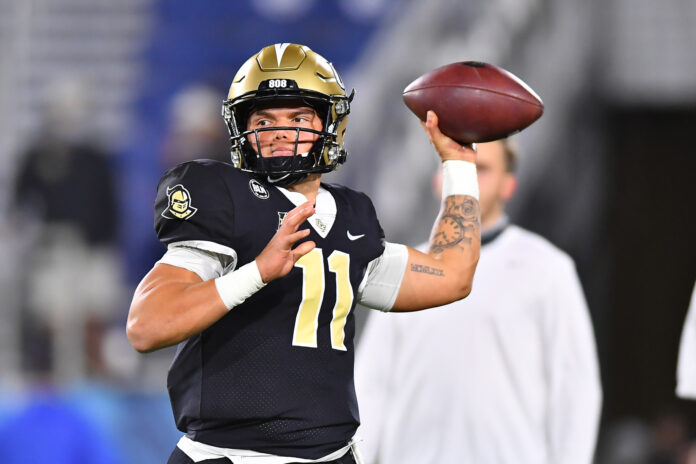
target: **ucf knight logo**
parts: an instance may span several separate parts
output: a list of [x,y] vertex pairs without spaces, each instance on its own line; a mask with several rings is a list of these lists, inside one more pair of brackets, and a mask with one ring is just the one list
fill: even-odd
[[164,218],[171,219],[182,219],[187,220],[196,213],[197,209],[191,205],[191,196],[188,190],[181,184],[178,184],[172,187],[167,187],[166,194],[168,198],[168,207],[161,213]]

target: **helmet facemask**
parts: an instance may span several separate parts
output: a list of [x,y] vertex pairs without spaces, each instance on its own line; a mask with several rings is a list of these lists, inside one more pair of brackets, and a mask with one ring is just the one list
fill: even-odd
[[[278,45],[267,47],[248,61],[239,71],[230,90],[230,97],[223,104],[223,115],[230,134],[232,163],[242,170],[258,174],[277,186],[288,186],[300,181],[311,173],[325,173],[333,170],[346,159],[347,153],[343,146],[343,136],[353,94],[347,96],[335,71],[328,62],[306,47],[293,44],[282,44],[290,47],[290,51],[285,52],[286,57],[296,54],[300,56],[298,64],[290,70],[267,69],[262,66],[263,60],[261,54],[278,52]],[[297,104],[313,108],[322,122],[321,131],[302,127],[284,126],[263,127],[249,130],[247,124],[252,112],[261,107],[280,108]],[[261,157],[260,134],[267,131],[286,131],[295,133],[293,154],[289,156]],[[307,153],[298,153],[298,148],[303,139],[317,137]],[[273,65],[278,58],[278,66],[283,58],[273,55]],[[300,84],[290,77],[298,77]],[[271,78],[258,81],[267,75]],[[313,90],[313,86],[321,91]]]
[[[285,186],[298,182],[311,173],[328,173],[345,161],[346,155],[345,149],[337,142],[337,129],[342,121],[347,116],[347,112],[333,119],[331,108],[338,105],[339,111],[348,110],[350,98],[339,96],[340,102],[321,96],[310,96],[298,97],[298,93],[286,95],[265,95],[262,91],[240,97],[237,101],[225,100],[223,108],[223,114],[230,133],[232,162],[243,170],[261,175],[274,185]],[[252,112],[259,107],[281,107],[297,103],[314,109],[322,123],[322,130],[316,130],[304,127],[286,126],[274,126],[247,130],[247,123]],[[260,155],[261,151],[260,132],[286,131],[295,133],[293,154],[289,156],[264,157]],[[302,140],[317,135],[309,151],[300,154],[297,149]]]

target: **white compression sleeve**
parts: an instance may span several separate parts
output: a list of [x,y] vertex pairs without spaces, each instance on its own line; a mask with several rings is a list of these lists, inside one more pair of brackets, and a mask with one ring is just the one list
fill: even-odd
[[386,312],[390,311],[393,306],[401,286],[408,260],[408,248],[403,245],[386,242],[384,253],[379,257],[370,262],[364,278],[358,290],[358,301],[364,306]]
[[197,274],[203,281],[210,280],[223,274],[223,267],[220,256],[205,250],[181,246],[173,247],[170,246],[166,252],[158,262],[186,269]]

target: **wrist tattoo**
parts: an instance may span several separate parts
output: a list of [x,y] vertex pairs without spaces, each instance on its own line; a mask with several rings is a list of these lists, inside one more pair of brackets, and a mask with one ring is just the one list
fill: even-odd
[[428,274],[440,277],[444,277],[444,270],[442,269],[432,267],[419,264],[411,264],[410,271]]
[[467,249],[472,245],[473,239],[480,236],[480,210],[478,201],[473,197],[465,195],[453,195],[445,198],[445,204],[432,235],[430,251],[437,254],[442,252],[446,249],[457,247],[463,249]]

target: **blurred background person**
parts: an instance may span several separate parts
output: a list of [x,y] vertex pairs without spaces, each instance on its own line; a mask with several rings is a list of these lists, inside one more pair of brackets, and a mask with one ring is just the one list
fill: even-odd
[[221,109],[220,96],[223,92],[203,83],[195,83],[185,87],[173,97],[170,104],[169,119],[169,126],[164,138],[161,154],[162,168],[166,170],[180,163],[194,159],[212,159],[224,162],[230,162],[229,143],[227,129],[221,121],[220,113]]
[[593,458],[600,414],[601,388],[592,326],[581,285],[570,257],[537,235],[510,223],[503,209],[515,192],[517,153],[511,140],[479,144],[477,162],[481,204],[482,250],[470,300],[463,300],[431,311],[403,315],[388,321],[376,314],[369,317],[356,353],[356,386],[362,423],[357,435],[363,438],[367,462],[384,464],[464,462],[481,463],[567,463],[590,464]]
[[18,327],[19,363],[25,375],[25,395],[17,401],[0,422],[0,431],[6,439],[0,447],[0,461],[8,463],[48,462],[122,464],[116,443],[106,429],[78,407],[64,393],[64,389],[110,375],[103,351],[103,336],[118,318],[122,278],[117,254],[118,198],[116,176],[112,154],[103,147],[91,119],[94,111],[94,102],[88,79],[74,73],[48,78],[42,93],[41,118],[28,146],[19,154],[13,189],[9,199],[8,216],[19,237],[18,299],[21,310]]
[[90,120],[94,107],[88,81],[75,76],[65,76],[49,82],[45,90],[44,118],[33,142],[20,157],[13,198],[9,204],[21,218],[19,229],[30,237],[23,271],[25,300],[23,353],[27,356],[24,361],[30,369],[46,369],[52,372],[52,380],[62,383],[86,378],[88,371],[96,374],[103,370],[100,348],[101,334],[116,316],[121,281],[116,249],[118,212],[115,171],[110,156],[98,143]]

